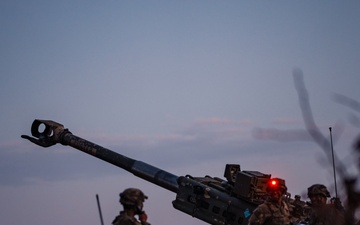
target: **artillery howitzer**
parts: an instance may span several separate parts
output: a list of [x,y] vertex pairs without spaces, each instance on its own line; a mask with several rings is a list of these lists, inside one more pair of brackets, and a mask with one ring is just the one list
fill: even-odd
[[[227,164],[225,168],[224,176],[226,180],[215,177],[205,176],[206,177],[178,176],[170,173],[143,162],[132,159],[83,139],[74,135],[61,124],[47,120],[34,120],[31,129],[32,134],[35,138],[24,135],[20,136],[34,143],[43,147],[49,147],[58,143],[70,146],[126,170],[143,179],[176,193],[176,199],[172,202],[173,207],[185,213],[211,224],[218,225],[240,225],[247,224],[250,216],[252,212],[259,204],[263,202],[265,197],[267,184],[272,175],[262,173],[257,171],[240,171],[240,165],[234,164]],[[40,126],[45,126],[44,130],[40,132]]]

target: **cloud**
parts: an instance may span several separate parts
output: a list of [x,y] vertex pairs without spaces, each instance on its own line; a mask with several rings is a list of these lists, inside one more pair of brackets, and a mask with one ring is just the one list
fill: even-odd
[[294,125],[294,124],[296,125],[303,124],[303,121],[296,118],[277,118],[273,120],[273,123],[276,124]]
[[203,118],[196,120],[194,124],[198,125],[202,125],[203,126],[216,124],[219,125],[238,125],[249,126],[253,124],[250,120],[236,121],[225,118],[212,117],[210,118]]
[[283,142],[302,141],[312,141],[311,137],[306,130],[283,130],[272,128],[265,129],[263,128],[254,128],[252,134],[255,139],[262,140],[271,140]]

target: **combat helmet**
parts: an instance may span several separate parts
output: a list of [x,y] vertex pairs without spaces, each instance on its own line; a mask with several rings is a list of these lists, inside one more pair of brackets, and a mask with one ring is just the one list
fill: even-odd
[[325,185],[321,184],[315,184],[311,186],[308,189],[308,197],[315,195],[321,195],[325,197],[330,197],[330,194]]
[[136,188],[127,188],[129,189],[125,189],[122,193],[119,194],[120,198],[120,203],[124,205],[138,205],[143,202],[148,198],[142,191]]
[[272,179],[268,179],[270,180],[268,181],[266,190],[269,191],[280,190],[284,193],[288,192],[287,191],[287,188],[285,184],[285,180],[278,178],[270,178]]

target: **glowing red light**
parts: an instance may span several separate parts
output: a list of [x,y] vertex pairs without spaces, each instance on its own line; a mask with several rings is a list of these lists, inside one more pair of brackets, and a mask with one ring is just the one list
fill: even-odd
[[277,181],[276,180],[272,180],[271,183],[272,186],[276,186],[277,185]]

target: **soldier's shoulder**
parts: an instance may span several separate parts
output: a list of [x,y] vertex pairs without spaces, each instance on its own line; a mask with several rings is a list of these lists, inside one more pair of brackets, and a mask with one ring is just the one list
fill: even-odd
[[140,224],[139,222],[135,220],[136,219],[125,214],[122,214],[122,213],[116,217],[113,221],[112,224],[115,225],[136,225]]
[[254,210],[249,220],[249,225],[259,225],[263,224],[267,217],[271,214],[270,211],[269,207],[264,203],[262,203]]
[[254,212],[261,213],[268,213],[270,210],[268,203],[263,203],[259,205],[254,211]]

